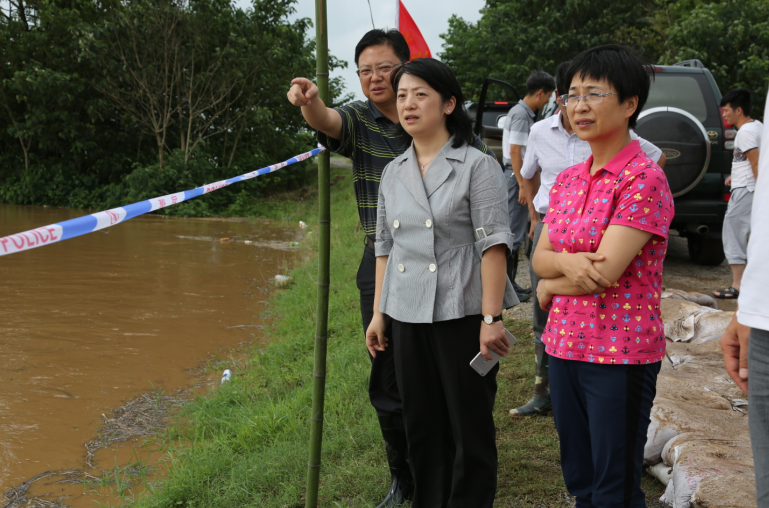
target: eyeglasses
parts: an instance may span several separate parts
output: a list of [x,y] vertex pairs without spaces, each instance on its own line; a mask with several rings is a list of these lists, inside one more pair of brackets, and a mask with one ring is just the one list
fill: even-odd
[[373,68],[368,67],[364,67],[356,71],[357,75],[362,78],[368,78],[372,77],[375,72],[380,76],[384,77],[388,75],[392,72],[394,68],[408,62],[408,60],[402,61],[395,64],[381,64]]
[[618,95],[618,93],[606,93],[602,94],[598,93],[590,93],[585,95],[562,95],[558,97],[557,102],[562,106],[572,105],[576,106],[579,100],[582,99],[587,104],[597,104],[602,102],[603,97],[611,95]]

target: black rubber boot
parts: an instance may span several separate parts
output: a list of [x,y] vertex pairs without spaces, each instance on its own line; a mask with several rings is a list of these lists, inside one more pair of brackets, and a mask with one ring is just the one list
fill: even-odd
[[376,508],[390,508],[402,506],[406,500],[411,500],[414,489],[414,483],[408,460],[408,447],[402,419],[400,415],[392,414],[378,417],[380,426],[385,443],[388,462],[391,474],[392,482],[387,496]]
[[535,344],[536,365],[534,393],[530,401],[522,406],[509,411],[510,417],[518,417],[550,414],[552,410],[549,388],[549,356],[545,351],[545,346],[541,341]]
[[514,281],[517,274],[517,270],[519,258],[519,251],[517,250],[511,253],[511,255],[506,258],[507,270],[507,274],[521,303],[528,301],[531,297],[531,288],[522,288]]

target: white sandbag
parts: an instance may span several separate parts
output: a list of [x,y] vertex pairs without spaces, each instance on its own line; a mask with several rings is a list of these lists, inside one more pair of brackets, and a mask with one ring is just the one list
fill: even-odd
[[662,452],[665,445],[673,438],[677,436],[679,432],[677,428],[666,421],[655,413],[656,406],[652,408],[651,421],[647,433],[647,438],[644,450],[644,462],[649,466],[657,464],[662,461]]
[[[748,507],[755,506],[755,488],[753,464],[749,441],[726,439],[695,433],[683,433],[671,440],[663,451],[663,459],[666,465],[672,465],[672,473],[664,495],[660,499],[676,508],[705,507]],[[731,483],[740,484],[742,488],[750,491],[739,496],[740,502],[735,497]]]
[[707,307],[702,306],[688,300],[672,299],[661,299],[661,313],[665,329],[665,337],[673,341],[679,341],[688,342],[694,338],[698,331],[702,334],[709,336],[713,335],[713,326],[710,321],[706,322],[698,328],[698,324],[704,315],[711,313],[720,313],[721,311]]
[[713,340],[718,340],[726,330],[735,313],[723,311],[724,312],[715,312],[702,315],[695,324],[695,331],[694,335],[690,341],[692,343],[702,343]]
[[690,362],[694,361],[694,357],[692,355],[684,353],[678,353],[667,351],[666,353],[666,357],[671,364],[673,368],[678,367]]
[[723,367],[723,359],[718,340],[700,344],[693,344],[680,342],[668,343],[666,357],[663,361],[661,370],[658,376],[656,397],[651,412],[646,444],[644,450],[644,460],[647,465],[657,464],[661,459],[662,449],[669,440],[683,432],[696,432],[718,435],[738,429],[747,437],[747,422],[745,418],[744,395],[728,376]]
[[702,479],[691,501],[691,507],[696,508],[754,508],[757,502],[755,492],[755,479],[744,474],[717,474]]
[[702,306],[718,309],[718,305],[716,299],[712,296],[696,292],[687,291],[676,289],[672,289],[664,288],[660,298],[666,299],[664,298],[687,300],[698,304]]
[[662,461],[652,466],[647,467],[647,472],[651,475],[658,479],[663,485],[667,486],[672,478],[672,472],[673,468],[664,464]]
[[725,370],[722,351],[718,340],[713,340],[701,343],[668,343],[666,355],[657,385],[657,393],[659,397],[675,400],[691,401],[704,408],[740,410],[738,408],[746,404],[744,394],[730,378]]
[[674,342],[669,342],[657,381],[657,392],[652,410],[644,457],[649,472],[667,486],[662,501],[676,508],[755,508],[755,482],[745,397],[725,371],[721,349],[717,339],[722,334],[733,314],[698,305],[688,300],[668,298],[662,301],[662,315],[667,335],[679,338]]

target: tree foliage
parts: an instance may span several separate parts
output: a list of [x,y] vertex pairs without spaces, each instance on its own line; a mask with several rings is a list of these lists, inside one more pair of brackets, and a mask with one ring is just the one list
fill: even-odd
[[667,40],[664,54],[659,59],[660,63],[669,64],[688,59],[700,59],[713,74],[722,92],[741,86],[751,90],[757,113],[762,111],[769,83],[769,0],[735,0],[731,1],[703,3],[697,6],[686,15],[678,16],[679,21],[671,25],[666,31]]
[[455,70],[467,95],[477,100],[483,78],[492,77],[510,82],[521,92],[530,71],[537,69],[553,72],[558,63],[572,58],[581,51],[600,44],[617,43],[633,46],[651,63],[669,64],[688,59],[698,58],[712,71],[722,92],[743,85],[754,92],[757,105],[763,105],[769,79],[769,0],[615,0],[611,2],[598,2],[586,0],[487,0],[478,23],[470,23],[456,16],[450,19],[448,33],[441,35],[445,42],[445,51],[440,57]]
[[[295,0],[253,0],[249,10],[237,9],[227,0],[12,0],[0,7],[0,202],[103,208],[197,186],[280,161],[315,145],[297,109],[286,105],[286,86],[294,76],[314,74],[314,41],[305,36],[311,25],[308,19],[289,21]],[[168,209],[172,213],[221,214],[236,203],[269,190],[284,190],[303,181],[307,173],[295,168],[240,184],[237,189],[227,188],[193,202]],[[334,81],[331,92],[338,98],[341,87]],[[332,66],[347,65],[332,58]]]

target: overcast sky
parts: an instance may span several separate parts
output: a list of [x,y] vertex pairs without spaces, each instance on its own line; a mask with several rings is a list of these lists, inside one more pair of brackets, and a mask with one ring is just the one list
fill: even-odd
[[[366,32],[372,28],[371,16],[367,0],[327,0],[329,41],[329,52],[338,58],[348,62],[348,68],[335,71],[331,77],[342,76],[345,81],[346,91],[354,93],[356,98],[364,99],[355,71],[354,56],[355,45]],[[485,0],[402,0],[427,41],[433,57],[437,58],[439,53],[443,51],[442,45],[443,41],[438,35],[447,32],[449,19],[454,13],[468,21],[477,21],[480,17],[480,10],[485,4]],[[396,12],[397,0],[371,0],[374,22],[377,28],[394,28]],[[306,17],[315,20],[315,0],[297,0],[296,5],[297,12],[292,18]],[[250,8],[250,0],[235,0],[235,4],[242,8]],[[310,36],[314,38],[314,27]]]

